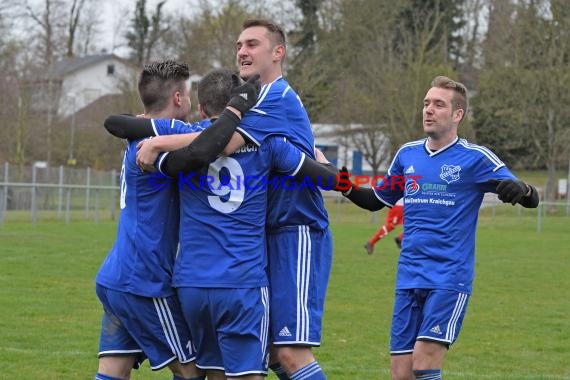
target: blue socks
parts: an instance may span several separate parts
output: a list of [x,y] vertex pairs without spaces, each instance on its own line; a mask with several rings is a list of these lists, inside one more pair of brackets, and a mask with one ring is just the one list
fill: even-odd
[[440,369],[429,369],[425,370],[415,370],[413,371],[416,378],[416,380],[441,380],[442,378]]
[[280,380],[290,380],[286,372],[279,362],[272,364],[269,367],[275,374]]
[[291,375],[291,380],[326,380],[326,377],[322,370],[317,361],[315,361],[298,370]]
[[124,380],[121,378],[119,378],[103,374],[99,373],[97,373],[94,379],[97,380]]

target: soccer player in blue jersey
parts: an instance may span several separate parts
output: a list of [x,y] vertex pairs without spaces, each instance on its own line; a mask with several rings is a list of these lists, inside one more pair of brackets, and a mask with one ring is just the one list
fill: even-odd
[[[264,229],[266,218],[267,195],[266,187],[280,186],[278,182],[270,177],[270,172],[274,170],[293,176],[304,162],[304,154],[280,137],[266,140],[262,145],[247,144],[229,156],[220,157],[201,171],[189,174],[181,184],[181,222],[180,249],[175,266],[173,281],[198,350],[197,365],[207,370],[207,376],[221,378],[223,374],[229,378],[262,379],[267,373],[269,310],[269,295],[266,268],[265,236]],[[169,156],[161,161],[160,169],[168,165]],[[166,170],[167,175],[175,175],[179,173]]]
[[[149,186],[150,177],[136,166],[135,159],[137,140],[129,140],[121,172],[121,194],[120,201],[121,213],[116,242],[101,266],[96,278],[96,290],[104,309],[101,332],[98,373],[95,378],[99,380],[108,380],[129,378],[131,370],[147,357],[154,371],[167,366],[172,370],[175,379],[204,379],[203,373],[194,366],[195,354],[188,330],[172,286],[172,274],[178,239],[179,217],[178,193],[175,186],[159,187]],[[190,109],[190,103],[188,83],[189,71],[187,65],[169,61],[148,64],[143,70],[139,82],[139,92],[145,108],[145,114],[151,117],[170,117],[185,119]],[[229,138],[241,116],[255,101],[246,101],[237,94],[228,101],[228,110],[224,111],[214,126],[201,136],[220,137],[220,128],[230,130]],[[184,133],[188,131],[184,123],[179,129],[171,125],[154,123],[151,130],[156,134]],[[258,94],[258,87],[250,84],[239,88],[239,94],[244,92],[255,99]],[[192,145],[199,146],[195,150],[201,153],[200,146],[205,145],[213,151],[212,144],[201,143],[197,139]],[[211,153],[216,157],[219,151]]]
[[[326,378],[312,352],[311,347],[320,345],[324,302],[332,261],[332,239],[328,226],[328,217],[320,191],[314,187],[306,186],[295,191],[289,191],[283,186],[268,189],[267,241],[269,261],[271,316],[271,330],[270,339],[277,349],[271,367],[281,379],[297,379],[318,380]],[[285,37],[283,30],[277,25],[267,20],[249,20],[244,22],[242,31],[237,41],[237,64],[242,78],[260,75],[263,86],[258,102],[243,118],[241,123],[224,152],[232,153],[250,142],[259,148],[266,139],[280,136],[284,137],[308,157],[314,158],[314,140],[308,116],[298,96],[282,76],[282,64],[286,54]]]
[[[294,191],[288,191],[282,187],[268,190],[267,240],[271,299],[271,340],[276,350],[272,354],[272,369],[282,379],[304,379],[317,380],[326,378],[310,348],[320,345],[325,296],[332,262],[332,239],[328,226],[328,217],[320,191],[307,187]],[[237,62],[242,79],[259,73],[263,86],[259,101],[243,118],[237,130],[250,141],[261,146],[266,139],[276,135],[283,136],[309,157],[314,158],[314,140],[308,115],[299,97],[282,75],[282,67],[286,54],[285,34],[279,26],[267,20],[246,20],[237,41]]]
[[[184,149],[164,155],[158,160],[160,169],[172,176],[185,175],[181,183],[181,203],[182,207],[180,241],[180,251],[175,266],[173,283],[178,289],[179,298],[198,350],[197,365],[207,370],[208,378],[236,378],[259,379],[267,372],[268,315],[269,307],[268,300],[264,230],[267,204],[266,189],[284,185],[279,177],[270,177],[270,170],[276,170],[285,174],[304,173],[316,163],[281,137],[266,138],[262,145],[248,144],[226,157],[219,158],[202,171],[188,173]],[[122,120],[126,124],[137,122],[134,128],[149,128],[148,120]],[[179,125],[171,120],[153,120],[153,125]],[[336,170],[320,171],[321,175],[334,177]],[[205,80],[211,75],[223,76],[223,69],[206,75]],[[288,191],[297,191],[297,184],[287,184]],[[231,80],[231,73],[226,73],[226,80]],[[318,182],[320,178],[313,176],[313,181]]]
[[539,199],[535,188],[517,179],[497,156],[487,148],[470,143],[458,137],[458,126],[466,114],[468,106],[466,86],[440,75],[433,80],[423,102],[423,128],[427,138],[405,144],[396,152],[385,180],[375,189],[353,188],[344,194],[354,203],[373,212],[385,206],[392,207],[402,197],[404,202],[404,238],[398,265],[395,298],[390,340],[392,380],[441,379],[441,371],[448,348],[454,343],[460,331],[471,292],[474,274],[475,233],[479,210],[485,192],[496,193],[501,201],[529,208],[538,207]]

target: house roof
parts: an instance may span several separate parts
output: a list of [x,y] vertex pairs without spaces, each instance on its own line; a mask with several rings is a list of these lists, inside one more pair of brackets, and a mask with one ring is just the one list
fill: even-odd
[[62,60],[55,63],[52,70],[52,77],[61,78],[71,73],[76,71],[106,60],[111,59],[117,60],[135,68],[135,66],[121,58],[113,54],[99,54],[97,55],[90,55],[86,56],[78,57],[67,58]]

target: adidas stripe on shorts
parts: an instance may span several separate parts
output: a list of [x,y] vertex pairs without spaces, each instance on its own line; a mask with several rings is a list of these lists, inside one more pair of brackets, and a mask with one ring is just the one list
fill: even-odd
[[439,342],[448,346],[454,343],[460,331],[469,299],[469,294],[450,290],[406,289],[396,291],[390,338],[390,354],[395,355],[412,353],[416,340],[425,340]]
[[187,363],[195,360],[195,353],[191,342],[189,330],[186,326],[178,300],[175,296],[159,298],[144,297],[112,290],[96,284],[96,292],[103,306],[104,311],[100,338],[99,357],[119,355],[137,355],[139,363],[148,358],[152,370],[158,370],[166,366],[177,358],[182,363]]
[[321,340],[322,318],[326,292],[332,261],[332,237],[329,230],[314,230],[305,225],[279,229],[278,232],[269,232],[267,238],[269,261],[270,294],[271,310],[271,337],[274,345],[287,345],[296,344],[312,346],[319,346]]

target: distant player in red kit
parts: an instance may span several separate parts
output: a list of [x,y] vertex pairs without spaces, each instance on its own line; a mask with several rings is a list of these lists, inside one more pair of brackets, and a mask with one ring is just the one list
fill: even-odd
[[[378,241],[386,236],[399,225],[403,224],[404,212],[403,204],[400,199],[400,201],[394,205],[391,209],[389,209],[387,214],[385,224],[379,228],[375,234],[371,238],[364,246],[364,247],[369,255],[372,255],[374,251],[374,246]],[[394,239],[399,248],[401,248],[403,237],[403,231]]]

